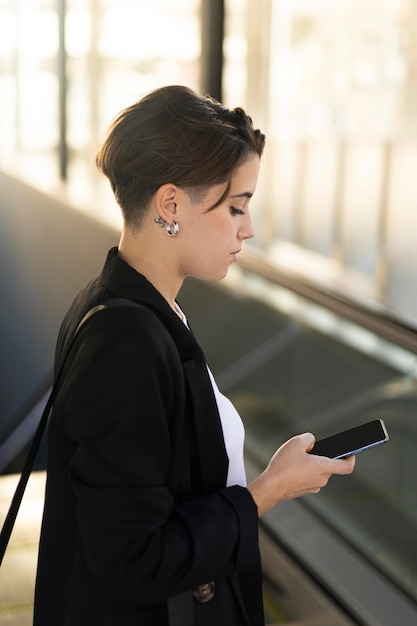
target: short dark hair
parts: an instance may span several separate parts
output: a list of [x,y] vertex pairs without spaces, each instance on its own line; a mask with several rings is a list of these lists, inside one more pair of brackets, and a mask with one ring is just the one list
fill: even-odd
[[[241,108],[229,109],[210,97],[199,95],[187,87],[173,85],[156,89],[131,106],[123,110],[114,120],[109,129],[106,137],[96,156],[97,167],[108,177],[117,201],[120,206],[126,223],[133,226],[139,226],[153,196],[161,185],[171,182],[186,190],[192,197],[201,198],[212,185],[229,182],[236,168],[252,154],[262,155],[266,137],[258,130],[254,130],[251,118]],[[225,193],[217,204],[224,200]]]

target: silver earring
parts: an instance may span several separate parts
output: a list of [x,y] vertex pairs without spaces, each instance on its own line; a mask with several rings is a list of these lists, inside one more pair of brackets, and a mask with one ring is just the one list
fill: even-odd
[[166,232],[170,237],[175,237],[178,235],[179,231],[179,226],[178,222],[174,221],[172,225],[167,223],[166,224],[165,226]]

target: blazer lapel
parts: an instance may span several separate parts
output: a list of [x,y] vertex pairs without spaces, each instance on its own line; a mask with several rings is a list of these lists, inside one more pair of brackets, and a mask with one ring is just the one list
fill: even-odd
[[202,487],[205,494],[226,486],[228,459],[225,447],[222,428],[217,406],[203,353],[196,343],[193,358],[184,362],[184,372],[192,407],[191,412],[194,422],[197,451],[200,463]]

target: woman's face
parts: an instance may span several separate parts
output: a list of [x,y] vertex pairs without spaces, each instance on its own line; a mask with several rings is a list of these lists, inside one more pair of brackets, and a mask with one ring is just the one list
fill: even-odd
[[222,279],[226,274],[231,264],[235,262],[245,240],[254,236],[254,232],[249,209],[250,200],[256,189],[260,165],[259,155],[252,155],[237,168],[232,178],[228,195],[220,205],[211,210],[225,190],[226,184],[212,186],[201,202],[193,203],[190,197],[184,191],[183,200],[177,219],[180,225],[180,233],[178,239],[182,241],[179,250],[179,270],[182,277],[189,275],[205,280],[214,281]]

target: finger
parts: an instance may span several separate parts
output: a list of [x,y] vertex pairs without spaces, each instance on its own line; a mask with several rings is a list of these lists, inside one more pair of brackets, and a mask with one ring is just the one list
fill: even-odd
[[353,455],[344,459],[335,460],[334,462],[337,463],[337,468],[334,472],[334,473],[341,474],[349,474],[353,472],[355,465],[356,461],[356,457]]
[[303,443],[305,451],[308,452],[313,448],[315,441],[315,437],[312,433],[308,432],[306,432],[299,435],[298,436],[298,437]]

